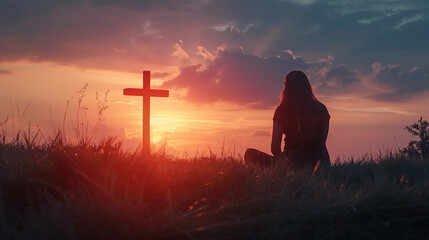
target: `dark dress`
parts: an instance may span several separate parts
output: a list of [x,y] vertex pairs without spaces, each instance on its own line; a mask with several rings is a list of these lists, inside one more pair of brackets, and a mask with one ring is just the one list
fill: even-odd
[[325,105],[318,101],[314,101],[311,111],[311,115],[304,117],[297,116],[296,111],[292,110],[290,107],[283,105],[278,106],[274,114],[273,121],[279,124],[283,127],[284,141],[285,141],[283,157],[287,159],[294,164],[299,166],[306,165],[316,165],[320,160],[320,164],[326,165],[330,165],[330,160],[326,145],[326,140],[329,127],[329,122],[330,116]]
[[[296,111],[286,105],[279,105],[275,111],[273,121],[282,126],[284,136],[284,149],[280,157],[294,167],[316,166],[318,163],[323,166],[330,166],[330,158],[326,146],[326,140],[329,128],[329,122],[330,116],[325,105],[315,100],[312,105],[310,114],[303,114],[310,117],[301,117],[296,114]],[[262,152],[258,150],[250,148],[245,153],[244,159],[246,163],[254,164],[266,167],[272,164],[276,160],[273,156]]]

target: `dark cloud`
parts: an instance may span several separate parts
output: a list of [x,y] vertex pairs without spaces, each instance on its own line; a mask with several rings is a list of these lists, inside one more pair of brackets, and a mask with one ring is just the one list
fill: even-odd
[[[410,68],[416,65],[422,67],[427,66],[429,51],[429,34],[425,34],[429,26],[429,18],[423,14],[415,13],[410,13],[399,16],[392,16],[384,20],[379,20],[384,23],[373,23],[380,26],[375,27],[372,31],[371,37],[358,42],[352,47],[336,55],[338,60],[348,62],[354,62],[356,67],[361,67],[367,63],[380,62],[385,65],[396,64]],[[411,22],[401,25],[403,21],[407,22],[407,18]],[[429,7],[426,11],[428,13]],[[417,16],[419,18],[412,18]]]
[[135,72],[152,66],[170,66],[176,64],[175,58],[171,56],[173,44],[178,40],[178,36],[166,34],[169,29],[159,29],[152,19],[158,16],[175,16],[173,11],[154,10],[154,8],[138,10],[128,9],[120,6],[108,5],[96,6],[82,3],[78,1],[63,2],[49,1],[42,1],[39,5],[22,1],[20,5],[12,1],[2,1],[0,8],[4,11],[12,11],[2,16],[0,27],[0,61],[10,61],[29,60],[39,62],[53,62],[87,68],[118,70]]
[[6,29],[12,30],[11,24],[17,23],[26,19],[34,18],[43,15],[48,14],[56,8],[63,7],[70,7],[78,5],[83,3],[83,0],[40,0],[36,1],[32,0],[0,0],[0,24],[2,33]]
[[315,86],[317,90],[325,94],[348,94],[352,93],[356,94],[361,93],[365,93],[365,90],[361,80],[362,76],[357,71],[349,69],[346,65],[341,64],[337,66],[331,65],[327,68],[323,68],[318,71],[313,77],[313,78],[317,79]]
[[[317,59],[329,55],[334,55],[338,61],[345,63],[353,67],[368,67],[371,63],[382,60],[377,57],[382,55],[387,64],[392,61],[405,66],[411,62],[398,58],[405,54],[396,48],[401,48],[407,51],[407,55],[411,56],[415,54],[421,57],[412,60],[414,65],[424,65],[428,63],[422,59],[429,51],[429,45],[419,43],[425,43],[426,37],[422,28],[429,28],[428,17],[429,3],[416,0],[406,1],[315,1],[310,4],[299,4],[307,1],[238,1],[216,1],[210,2],[209,6],[201,10],[205,16],[217,16],[218,24],[229,23],[239,28],[245,37],[244,47],[259,56],[274,55],[285,49],[291,49],[309,59]],[[401,28],[396,27],[402,23],[406,23]],[[421,25],[418,30],[412,25]],[[416,16],[421,16],[422,20],[415,19]],[[361,47],[371,49],[360,51]],[[399,42],[392,45],[388,42]],[[420,44],[415,45],[413,41]],[[387,41],[387,45],[382,43]]]
[[[371,64],[378,61],[384,66],[397,64],[407,69],[417,66],[420,72],[428,67],[429,43],[429,2],[418,0],[363,0],[357,1],[329,0],[325,1],[231,0],[204,1],[192,0],[181,1],[173,0],[148,1],[128,0],[59,0],[23,1],[0,0],[0,62],[27,60],[42,62],[53,62],[85,68],[93,68],[135,72],[152,67],[184,66],[179,76],[171,81],[170,85],[189,88],[187,99],[199,103],[207,103],[220,100],[252,104],[256,107],[264,107],[277,103],[281,79],[289,70],[298,68],[308,72],[317,91],[328,94],[365,93],[363,84],[360,79],[372,73]],[[388,77],[374,78],[373,84],[387,88],[390,92],[366,92],[379,100],[397,100],[425,91],[427,79],[420,76],[404,87],[404,93],[395,90],[401,87],[397,79],[404,79],[404,75],[392,74]],[[184,60],[172,55],[175,44],[189,57]],[[327,56],[334,56],[338,66],[316,61]],[[241,51],[223,51],[216,57],[215,51],[220,45],[225,49],[244,49]],[[204,57],[212,62],[206,68],[197,64]],[[282,51],[291,48],[296,56]],[[160,73],[157,77],[168,77]],[[415,71],[408,75],[417,76]],[[214,55],[208,56],[206,50]]]
[[13,73],[10,71],[0,69],[0,75],[9,75]]
[[180,74],[175,78],[163,84],[163,87],[171,87],[184,88],[188,89],[185,99],[195,103],[211,103],[219,101],[226,101],[238,103],[255,108],[263,108],[270,107],[278,103],[280,94],[283,87],[284,78],[289,71],[296,69],[300,69],[309,73],[316,72],[329,64],[325,61],[315,62],[306,62],[301,58],[293,55],[292,51],[285,51],[280,56],[261,58],[238,50],[234,51],[226,50],[218,53],[218,57],[208,64],[205,70],[201,64],[182,68]]
[[360,81],[358,80],[356,72],[351,71],[344,65],[340,65],[340,66],[330,69],[326,74],[326,78],[328,79],[332,79],[336,80],[342,84],[343,85],[348,85]]
[[419,68],[415,67],[410,69],[404,69],[398,65],[381,66],[379,63],[373,65],[374,71],[373,75],[371,77],[371,81],[380,88],[380,93],[371,96],[371,98],[382,101],[391,101],[398,102],[408,100],[416,96],[429,90],[429,68]]
[[182,68],[179,75],[170,81],[164,82],[163,87],[171,88],[172,87],[188,89],[187,95],[183,98],[196,104],[212,103],[220,101],[234,102],[252,108],[260,108],[264,109],[272,107],[278,103],[280,93],[283,87],[283,79],[288,72],[295,69],[303,70],[307,74],[316,93],[330,96],[353,95],[370,98],[381,101],[405,101],[429,90],[429,70],[425,68],[414,68],[406,70],[398,65],[390,65],[383,68],[380,63],[373,64],[373,71],[367,74],[354,70],[343,64],[336,65],[333,58],[322,59],[318,61],[306,61],[302,58],[293,55],[292,51],[285,51],[281,56],[261,58],[241,51],[224,50],[218,53],[218,56],[205,67],[201,64],[188,66]]
[[353,67],[365,68],[375,61],[387,64],[398,63],[404,66],[426,66],[429,52],[429,34],[424,34],[429,26],[429,2],[416,0],[398,1],[345,1],[339,0],[321,1],[235,0],[202,1],[192,0],[181,1],[171,0],[149,1],[125,0],[94,0],[90,1],[76,0],[62,0],[22,1],[0,0],[0,61],[12,61],[26,59],[37,61],[54,61],[86,68],[105,68],[117,70],[136,71],[140,66],[150,64],[160,66],[177,64],[171,56],[171,48],[179,39],[183,39],[183,47],[191,57],[196,56],[195,50],[199,45],[211,50],[221,45],[228,47],[242,47],[253,54],[262,57],[277,54],[285,49],[291,49],[309,59],[316,59],[329,55],[335,56],[338,61]]

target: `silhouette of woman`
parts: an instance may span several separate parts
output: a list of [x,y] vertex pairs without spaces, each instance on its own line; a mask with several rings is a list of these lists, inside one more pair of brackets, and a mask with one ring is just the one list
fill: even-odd
[[[269,166],[275,161],[280,159],[285,161],[293,167],[298,168],[306,166],[310,166],[314,167],[319,164],[326,166],[330,166],[330,158],[326,146],[326,141],[328,133],[330,116],[325,105],[318,101],[313,92],[307,76],[301,71],[291,71],[286,75],[280,103],[274,112],[271,148],[272,156],[255,149],[247,149],[244,157],[246,164],[256,164],[265,167]],[[281,151],[281,144],[283,133],[285,136],[284,152]]]

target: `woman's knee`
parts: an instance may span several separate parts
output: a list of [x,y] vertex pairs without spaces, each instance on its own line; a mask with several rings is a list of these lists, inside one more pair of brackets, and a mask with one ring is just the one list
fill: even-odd
[[245,153],[244,156],[245,164],[248,165],[257,165],[261,167],[267,167],[271,165],[274,161],[274,157],[270,155],[253,148],[248,148]]

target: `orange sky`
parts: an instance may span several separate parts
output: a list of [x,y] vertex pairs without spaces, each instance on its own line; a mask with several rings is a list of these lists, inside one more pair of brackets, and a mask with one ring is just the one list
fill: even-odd
[[[16,122],[10,121],[3,127],[11,137],[14,128],[26,130],[30,121],[35,134],[37,126],[42,128],[46,140],[52,131],[50,108],[56,126],[61,126],[67,101],[88,82],[85,104],[88,108],[88,114],[93,125],[96,121],[97,107],[95,103],[95,91],[102,92],[109,90],[108,103],[109,108],[105,113],[103,125],[97,134],[97,140],[106,135],[118,136],[123,139],[126,147],[134,150],[141,136],[142,101],[140,97],[122,96],[122,89],[128,87],[142,88],[142,74],[95,70],[84,70],[52,63],[34,63],[22,61],[1,64],[0,68],[10,69],[14,74],[0,75],[2,100],[0,106],[2,117],[12,119],[12,111]],[[223,145],[225,154],[242,154],[247,147],[254,147],[268,152],[270,147],[272,116],[274,108],[257,110],[244,108],[238,104],[223,102],[211,104],[196,104],[187,102],[180,97],[187,92],[179,89],[170,89],[170,98],[152,98],[151,125],[151,141],[159,145],[166,143],[168,153],[181,157],[192,157],[196,154],[209,154],[210,150],[221,155]],[[315,94],[327,105],[331,115],[331,128],[328,139],[328,148],[333,158],[356,156],[366,153],[377,153],[403,146],[409,141],[410,137],[402,128],[406,125],[415,122],[421,114],[427,119],[428,114],[422,114],[429,101],[416,103],[414,102],[389,104],[346,96],[327,96],[319,95]],[[77,102],[73,100],[66,121],[68,137],[75,137],[71,128]],[[29,110],[25,117],[18,116],[17,106],[22,113],[27,103],[31,103]],[[165,79],[152,78],[152,88],[158,88]],[[282,86],[282,79],[279,79],[279,93]]]
[[[107,108],[96,141],[108,135],[123,139],[125,147],[134,150],[141,136],[142,98],[121,95],[123,88],[142,88],[142,70],[152,71],[152,88],[170,89],[170,98],[152,98],[151,119],[151,140],[158,147],[164,143],[168,153],[181,157],[191,157],[197,154],[222,153],[242,155],[248,146],[269,152],[273,112],[279,99],[284,77],[290,70],[301,69],[308,75],[316,95],[327,107],[331,115],[331,127],[328,138],[328,147],[333,159],[389,151],[405,146],[411,137],[403,128],[421,118],[429,119],[429,44],[429,35],[425,33],[429,27],[429,4],[423,1],[330,1],[296,0],[287,1],[269,0],[264,1],[198,0],[177,1],[91,0],[67,0],[63,1],[0,1],[0,122],[10,119],[2,128],[10,138],[19,130],[27,130],[29,121],[34,133],[41,128],[44,139],[49,139],[55,129],[61,129],[66,110],[65,130],[70,140],[76,137],[72,128],[76,121],[76,98],[71,98],[88,82],[84,105],[88,107],[90,125],[97,121],[96,92],[102,93],[109,90]],[[22,113],[29,102],[29,111]],[[67,110],[67,101],[72,100]]]

